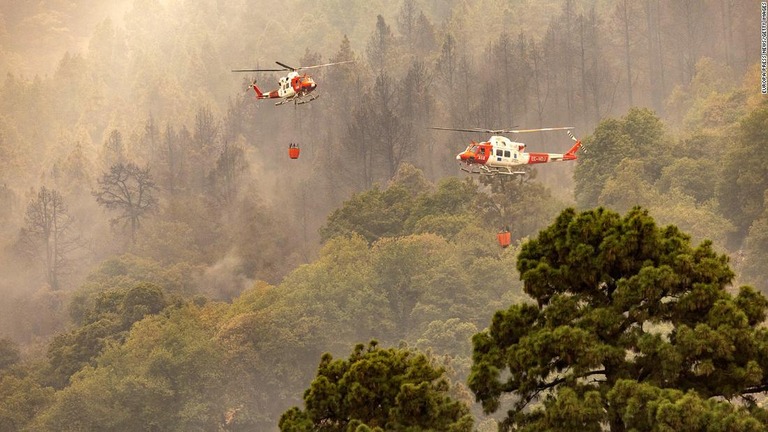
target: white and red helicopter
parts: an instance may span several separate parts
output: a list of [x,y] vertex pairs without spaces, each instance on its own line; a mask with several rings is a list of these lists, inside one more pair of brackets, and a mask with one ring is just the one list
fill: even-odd
[[287,75],[280,78],[278,89],[265,93],[261,91],[254,80],[250,87],[255,91],[257,99],[282,99],[274,104],[281,105],[292,100],[296,104],[302,104],[310,102],[318,98],[318,94],[311,94],[317,86],[312,77],[305,73],[300,75],[298,71],[354,62],[351,60],[348,61],[336,62],[295,68],[280,62],[275,63],[282,67],[279,69],[233,69],[232,72],[275,72],[290,71]]
[[[547,163],[552,162],[577,160],[576,153],[582,145],[581,140],[576,139],[571,132],[574,127],[561,127],[534,129],[495,130],[476,128],[465,129],[455,128],[432,127],[429,129],[466,132],[489,133],[494,134],[488,141],[482,142],[472,141],[468,147],[456,156],[462,170],[474,174],[489,176],[501,175],[526,176],[529,172],[519,169],[524,165]],[[566,130],[568,134],[575,143],[565,154],[553,153],[529,153],[525,151],[526,145],[522,143],[516,142],[497,134],[539,132],[557,130]]]

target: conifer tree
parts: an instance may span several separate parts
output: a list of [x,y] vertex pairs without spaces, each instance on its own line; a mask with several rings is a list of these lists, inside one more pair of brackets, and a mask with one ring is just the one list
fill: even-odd
[[[533,297],[535,304],[517,304],[495,314],[489,329],[474,336],[473,366],[468,384],[487,413],[495,412],[505,404],[512,404],[499,430],[667,430],[654,428],[667,420],[674,430],[700,430],[701,418],[686,417],[680,407],[687,403],[713,410],[711,421],[721,424],[728,415],[746,425],[753,425],[756,417],[765,417],[765,411],[757,407],[753,395],[768,390],[768,332],[758,325],[765,320],[768,300],[750,287],[741,287],[735,297],[725,290],[734,276],[726,256],[717,254],[708,240],[692,248],[689,237],[674,226],[658,227],[646,211],[636,207],[623,216],[601,208],[580,213],[570,209],[563,211],[554,223],[522,246],[517,265],[526,293]],[[681,411],[676,419],[664,418],[673,411],[658,411],[664,402]],[[722,401],[737,398],[745,402],[743,408]],[[507,393],[517,397],[510,403]],[[539,400],[544,404],[530,409]]]
[[348,359],[333,359],[330,354],[324,354],[319,365],[317,376],[304,395],[306,410],[293,407],[282,415],[279,426],[281,431],[384,431],[425,431],[468,432],[472,430],[472,418],[466,406],[448,396],[449,384],[443,377],[444,369],[435,366],[425,355],[406,349],[380,349],[373,340],[366,348],[362,343],[357,345]]

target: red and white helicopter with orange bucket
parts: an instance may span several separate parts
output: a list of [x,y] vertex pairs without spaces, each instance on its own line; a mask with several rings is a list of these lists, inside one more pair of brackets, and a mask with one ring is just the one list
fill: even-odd
[[[494,134],[488,141],[482,142],[472,141],[468,147],[456,156],[462,170],[474,174],[489,176],[501,175],[526,176],[529,172],[519,169],[524,165],[575,160],[577,159],[576,153],[582,145],[581,140],[576,139],[571,132],[574,127],[561,127],[534,129],[495,130],[476,128],[465,129],[455,128],[432,127],[429,129],[466,132],[489,133]],[[497,134],[539,132],[557,130],[566,130],[568,134],[575,143],[565,154],[553,153],[529,153],[525,151],[526,145],[522,143],[516,142]]]
[[300,75],[298,71],[354,62],[351,60],[347,61],[337,62],[295,68],[280,62],[275,63],[282,67],[279,69],[233,69],[232,72],[273,72],[290,71],[287,75],[280,78],[278,89],[264,93],[256,84],[255,79],[250,86],[255,91],[257,99],[282,99],[274,104],[281,105],[292,100],[296,104],[302,104],[310,102],[318,98],[318,94],[310,94],[316,89],[317,85],[311,76],[305,73]]

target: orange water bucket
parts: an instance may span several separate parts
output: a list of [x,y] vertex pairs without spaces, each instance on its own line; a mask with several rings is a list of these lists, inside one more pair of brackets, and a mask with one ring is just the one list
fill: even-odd
[[292,159],[298,159],[300,154],[300,148],[298,147],[290,147],[289,150],[289,157]]
[[507,231],[502,231],[497,234],[497,238],[500,246],[504,248],[508,247],[511,243],[511,232]]

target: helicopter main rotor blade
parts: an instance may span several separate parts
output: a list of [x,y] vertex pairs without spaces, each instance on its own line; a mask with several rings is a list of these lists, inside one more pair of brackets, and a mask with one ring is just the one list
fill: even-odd
[[278,61],[274,62],[283,68],[280,69],[232,69],[231,72],[273,72],[292,71],[296,71],[306,69],[311,69],[354,62],[354,60],[349,60],[347,61],[335,62],[323,64],[308,66],[300,67],[296,68],[288,65],[284,63]]
[[275,63],[281,66],[287,70],[289,70],[294,71],[298,69],[296,68],[294,68],[283,63],[276,61]]
[[546,131],[567,130],[571,130],[575,128],[573,127],[550,127],[550,128],[528,129],[509,130],[499,131],[502,133],[520,133],[539,132]]
[[499,134],[508,133],[518,133],[541,132],[547,131],[566,130],[570,131],[575,127],[552,127],[548,128],[528,129],[517,129],[499,130],[495,130],[479,128],[456,128],[434,127],[429,127],[429,129],[439,130],[456,131],[462,132],[483,133]]
[[355,61],[353,60],[346,60],[348,61],[335,62],[316,65],[309,66],[305,66],[294,69],[296,70],[311,69],[341,64],[352,63]]
[[286,69],[233,69],[230,71],[235,72],[276,72],[283,71]]
[[486,133],[497,133],[502,131],[493,130],[478,128],[457,128],[435,127],[429,127],[429,129],[439,130],[454,131],[463,132]]

